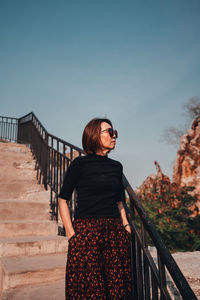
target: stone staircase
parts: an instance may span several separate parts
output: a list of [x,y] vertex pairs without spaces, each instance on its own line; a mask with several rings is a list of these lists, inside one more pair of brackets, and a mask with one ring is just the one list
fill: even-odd
[[65,270],[68,243],[66,238],[57,235],[57,223],[50,220],[49,192],[44,190],[43,186],[38,184],[36,180],[36,173],[34,169],[34,162],[30,150],[24,145],[20,145],[12,143],[6,143],[0,142],[0,299],[5,300],[47,300],[64,300]]

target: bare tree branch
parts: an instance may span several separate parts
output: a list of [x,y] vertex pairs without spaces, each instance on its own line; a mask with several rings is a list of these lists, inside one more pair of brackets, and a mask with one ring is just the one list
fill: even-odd
[[161,136],[161,141],[165,142],[174,146],[175,146],[176,149],[178,149],[180,144],[180,139],[183,135],[189,128],[189,124],[195,119],[200,117],[200,97],[196,96],[195,97],[191,97],[183,106],[184,114],[187,116],[188,120],[189,121],[186,121],[183,127],[183,129],[180,128],[170,127],[164,130],[163,134]]
[[200,97],[195,96],[195,97],[190,98],[183,107],[186,114],[187,115],[188,115],[191,120],[195,119],[199,117],[200,117]]
[[180,139],[184,133],[184,130],[173,127],[172,127],[165,129],[161,137],[161,140],[165,142],[174,146],[175,146],[176,149],[178,149],[180,145]]

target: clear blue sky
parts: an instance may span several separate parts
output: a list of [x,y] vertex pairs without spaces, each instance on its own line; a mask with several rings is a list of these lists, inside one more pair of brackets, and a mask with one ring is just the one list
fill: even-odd
[[144,1],[116,0],[21,0],[0,0],[0,115],[19,117],[32,111],[36,114],[48,131],[80,147],[83,128],[91,118],[105,116],[111,119],[119,132],[118,144],[110,157],[121,161],[124,167],[124,172],[134,187],[138,187],[150,173],[155,173],[154,160],[158,161],[166,174],[171,176],[176,153],[175,148],[159,141],[164,129],[170,126],[178,126],[183,123],[182,106],[189,98],[200,95],[200,0],[148,0]]

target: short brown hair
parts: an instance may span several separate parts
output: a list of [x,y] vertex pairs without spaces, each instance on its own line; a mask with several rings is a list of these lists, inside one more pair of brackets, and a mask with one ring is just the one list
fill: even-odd
[[83,132],[82,139],[82,145],[84,150],[86,154],[93,154],[97,152],[101,147],[100,135],[101,131],[101,123],[104,122],[105,122],[111,125],[113,128],[112,123],[109,119],[105,118],[94,118],[87,124]]

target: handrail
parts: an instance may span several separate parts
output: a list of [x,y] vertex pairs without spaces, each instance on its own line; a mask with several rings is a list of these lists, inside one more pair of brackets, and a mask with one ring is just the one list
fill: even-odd
[[[165,268],[166,266],[173,280],[181,295],[183,300],[197,300],[195,295],[169,251],[162,240],[159,234],[142,205],[128,181],[123,174],[123,183],[129,197],[131,210],[125,205],[127,216],[131,226],[134,238],[133,243],[133,247],[136,248],[140,247],[142,249],[144,257],[147,260],[152,272],[153,272],[157,282],[157,284],[163,291],[162,299],[171,299],[170,295],[166,288],[166,279]],[[142,238],[145,228],[152,240],[157,251],[158,267],[158,271],[157,271],[154,263],[153,263],[151,255],[147,247],[146,240]],[[136,210],[142,222],[141,232],[134,222],[135,217],[134,214],[134,210]],[[133,260],[137,261],[137,255],[135,251]],[[138,293],[138,282],[134,285],[137,286],[137,297],[141,289]],[[137,278],[137,271],[135,268],[135,274]],[[158,276],[160,276],[160,280],[159,282]],[[149,294],[149,291],[145,293]]]
[[17,140],[18,123],[18,119],[17,118],[2,116],[0,116],[0,140],[4,140],[14,142],[18,141]]
[[[19,119],[18,134],[18,143],[24,143],[29,144],[32,152],[36,161],[37,178],[40,183],[42,181],[46,189],[49,187],[50,189],[50,205],[52,213],[52,219],[56,219],[58,222],[58,196],[62,183],[63,183],[64,175],[70,163],[74,158],[75,155],[80,155],[84,154],[83,150],[49,133],[48,132],[38,119],[33,112],[32,112],[24,116]],[[73,197],[73,201],[71,201],[72,218],[75,205],[76,196],[74,192]],[[59,228],[59,232],[63,232],[61,228]],[[69,149],[68,154],[66,151]]]
[[[170,299],[197,300],[196,297],[172,256],[166,247],[157,231],[125,176],[123,174],[123,184],[128,196],[127,200],[124,204],[128,220],[132,229],[131,252],[132,257],[133,293],[134,299],[139,300],[151,300],[163,299],[168,300]],[[30,148],[35,159],[35,166],[39,183],[43,183],[46,189],[49,187],[50,191],[50,204],[52,215],[52,219],[58,220],[58,195],[63,182],[65,172],[73,159],[78,155],[84,155],[83,150],[49,133],[37,118],[33,112],[32,112],[18,119],[0,116],[0,139],[7,140],[27,144]],[[152,256],[147,243],[147,234],[156,248],[156,254]],[[76,203],[76,194],[74,191],[70,204],[72,219]],[[59,228],[59,234],[64,234],[63,228]],[[174,290],[176,294],[174,299]]]

